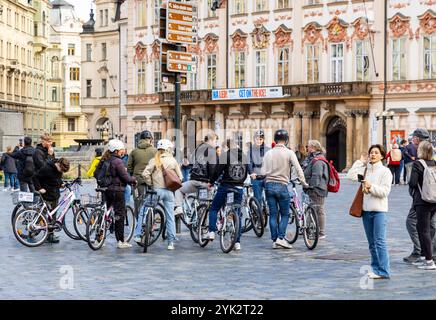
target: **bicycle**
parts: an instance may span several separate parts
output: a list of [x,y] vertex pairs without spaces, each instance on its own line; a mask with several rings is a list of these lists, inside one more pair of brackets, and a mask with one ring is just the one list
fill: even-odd
[[[86,224],[86,235],[88,246],[93,250],[98,250],[103,246],[107,236],[107,231],[113,234],[115,225],[115,214],[112,206],[108,208],[105,198],[105,193],[108,188],[97,188],[96,191],[102,194],[100,206],[92,210]],[[125,229],[124,233],[125,241],[129,242],[132,238],[135,227],[135,220],[134,211],[130,206],[126,206],[126,215],[124,218]]]
[[300,201],[296,187],[297,180],[294,181],[291,181],[292,188],[291,193],[291,201],[290,208],[291,212],[288,224],[288,228],[295,229],[295,232],[290,231],[285,238],[290,244],[295,243],[299,235],[303,235],[303,237],[305,244],[309,250],[313,250],[317,245],[319,237],[319,228],[318,219],[315,210],[312,205],[309,197],[306,193],[302,192],[302,201]]
[[148,249],[159,237],[164,229],[163,225],[165,222],[164,218],[165,214],[158,206],[159,201],[159,197],[156,191],[154,191],[150,188],[146,188],[145,193],[141,200],[142,204],[138,218],[138,223],[140,223],[139,218],[142,216],[141,226],[142,224],[141,233],[141,241],[136,243],[143,248],[143,252],[146,253]]
[[[220,245],[221,249],[224,253],[228,253],[233,250],[234,245],[235,245],[239,230],[239,215],[236,213],[241,209],[241,205],[234,203],[234,194],[239,192],[239,190],[235,188],[229,188],[227,191],[226,205],[218,211],[217,224],[217,233],[220,237]],[[204,235],[208,233],[209,219],[209,211],[207,210],[200,213],[199,217],[198,242],[201,247],[205,247],[212,240],[204,239]],[[230,236],[227,240],[226,236]]]
[[[56,207],[50,211],[49,207],[42,197],[39,193],[26,193],[29,197],[28,202],[33,203],[36,196],[39,197],[39,201],[43,204],[39,207],[30,209],[24,209],[16,213],[13,223],[13,231],[16,238],[21,244],[30,247],[36,247],[45,242],[50,232],[59,232],[63,229],[68,236],[76,241],[80,238],[73,234],[67,227],[65,218],[70,209],[74,210],[74,206],[77,202],[75,194],[74,186],[81,183],[80,178],[76,178],[72,183],[66,183],[64,187],[70,191],[63,196]],[[36,237],[42,234],[38,241]],[[60,212],[58,218],[54,217]]]
[[241,233],[246,233],[252,229],[258,238],[263,236],[265,227],[264,226],[263,221],[260,204],[257,199],[253,196],[252,185],[250,184],[244,184],[244,192],[241,205],[241,220],[240,222],[242,225]]
[[86,231],[86,227],[90,214],[91,213],[87,210],[91,210],[101,206],[102,201],[101,197],[97,194],[96,196],[87,194],[82,194],[80,201],[80,209],[75,212],[74,217],[73,225],[76,232],[80,239],[87,242]]

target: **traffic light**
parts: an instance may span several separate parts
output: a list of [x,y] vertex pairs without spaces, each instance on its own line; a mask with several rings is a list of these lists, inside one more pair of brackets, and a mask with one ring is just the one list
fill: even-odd
[[[167,51],[177,51],[186,52],[186,47],[183,46],[179,47],[182,50],[178,50],[178,46],[176,44],[166,43],[161,43],[160,46],[160,50],[161,54],[160,56],[161,62],[160,60],[161,72],[161,81],[165,83],[175,83],[175,73],[167,70]],[[185,84],[187,83],[187,79],[186,74],[181,74],[181,84]]]
[[166,8],[160,8],[159,11],[159,38],[166,39]]

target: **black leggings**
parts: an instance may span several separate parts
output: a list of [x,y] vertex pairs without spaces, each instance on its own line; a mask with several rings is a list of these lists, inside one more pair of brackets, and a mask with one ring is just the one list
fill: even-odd
[[119,241],[124,242],[124,221],[126,214],[126,207],[125,202],[124,191],[106,191],[106,199],[108,208],[113,206],[115,221],[115,232],[116,240]]
[[426,260],[428,261],[432,260],[432,240],[435,235],[434,229],[432,235],[430,229],[432,219],[436,212],[436,206],[416,206],[417,220],[417,227],[418,233],[421,249],[421,256],[425,256]]

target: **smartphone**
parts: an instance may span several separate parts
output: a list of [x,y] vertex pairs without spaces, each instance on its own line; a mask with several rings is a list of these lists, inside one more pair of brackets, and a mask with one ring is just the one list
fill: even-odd
[[360,182],[364,181],[364,176],[360,174],[358,174],[358,182]]

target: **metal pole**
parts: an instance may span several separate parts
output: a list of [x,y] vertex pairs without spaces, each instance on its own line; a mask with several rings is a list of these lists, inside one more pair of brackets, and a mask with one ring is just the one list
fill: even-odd
[[226,34],[225,32],[226,40],[226,87],[228,90],[229,86],[230,77],[229,72],[229,29],[229,1],[227,1],[226,6]]
[[[387,83],[387,36],[388,8],[388,2],[389,1],[385,0],[384,21],[384,71],[384,75],[383,79],[384,79],[383,101],[383,112],[386,111],[386,105]],[[383,140],[383,146],[386,151],[387,145],[386,121],[386,118],[383,114],[382,120]]]
[[[181,73],[175,73],[175,127],[175,143],[176,159],[178,163],[181,163],[180,138],[180,127],[181,119],[180,121],[181,115],[180,104],[181,82]],[[181,221],[179,217],[177,217],[175,223],[176,221],[176,232],[177,234],[181,232]],[[179,45],[177,51],[181,51],[180,47]]]

